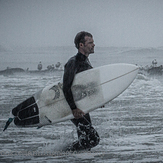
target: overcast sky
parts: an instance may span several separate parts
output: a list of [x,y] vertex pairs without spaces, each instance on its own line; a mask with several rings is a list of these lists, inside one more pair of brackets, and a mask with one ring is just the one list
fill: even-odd
[[73,40],[77,32],[84,30],[93,34],[96,46],[121,46],[144,47],[154,47],[163,46],[163,0],[0,0],[0,44],[6,47],[15,46],[25,46],[29,47],[44,46],[74,46]]

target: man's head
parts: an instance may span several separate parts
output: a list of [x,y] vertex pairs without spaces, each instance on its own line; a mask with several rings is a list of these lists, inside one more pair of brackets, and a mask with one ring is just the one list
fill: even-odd
[[92,34],[91,34],[87,32],[83,31],[78,33],[77,34],[74,40],[75,45],[79,52],[80,52],[87,56],[91,53],[94,53],[94,46],[95,46]]

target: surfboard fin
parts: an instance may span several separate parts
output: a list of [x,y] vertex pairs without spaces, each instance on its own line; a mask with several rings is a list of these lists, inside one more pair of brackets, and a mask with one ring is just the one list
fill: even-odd
[[[46,124],[48,124],[53,122],[46,116],[44,116],[46,121],[49,122]],[[42,125],[40,125],[36,128],[39,129],[44,126]]]
[[15,118],[9,118],[7,122],[6,123],[5,127],[4,127],[3,131],[5,131],[13,120]]

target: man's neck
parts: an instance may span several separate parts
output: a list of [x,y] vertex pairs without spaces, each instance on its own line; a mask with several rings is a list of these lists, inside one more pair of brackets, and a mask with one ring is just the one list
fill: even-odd
[[80,53],[86,56],[87,57],[90,55],[85,53],[81,50],[78,50],[78,53]]

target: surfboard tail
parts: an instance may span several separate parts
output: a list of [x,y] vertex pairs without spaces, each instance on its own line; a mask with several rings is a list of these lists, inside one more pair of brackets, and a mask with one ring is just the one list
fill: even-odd
[[5,127],[4,127],[3,131],[5,131],[13,120],[15,118],[9,118],[7,122],[6,123]]

